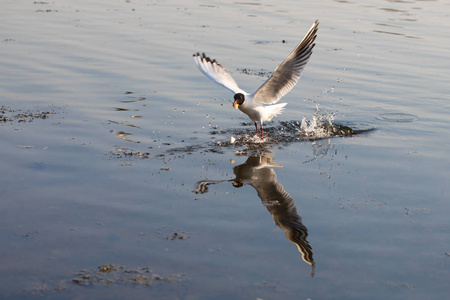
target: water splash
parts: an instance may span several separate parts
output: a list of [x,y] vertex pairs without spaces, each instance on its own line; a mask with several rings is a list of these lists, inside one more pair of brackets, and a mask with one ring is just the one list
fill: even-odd
[[[228,134],[234,134],[238,137],[232,142],[237,145],[247,145],[252,144],[256,146],[259,144],[285,144],[297,141],[307,141],[323,139],[340,136],[341,137],[364,133],[374,130],[373,128],[367,129],[355,129],[348,126],[336,123],[334,121],[336,113],[330,112],[323,108],[316,102],[309,100],[317,107],[309,120],[305,115],[300,121],[295,120],[289,121],[279,121],[277,126],[270,126],[275,122],[266,122],[265,133],[264,140],[254,133],[252,123],[244,123],[241,125],[247,125],[253,129],[241,130],[230,130],[219,133]],[[221,143],[222,146],[227,143]]]
[[236,155],[248,155],[254,153],[261,155],[269,152],[275,146],[279,147],[288,145],[295,142],[315,141],[322,140],[334,137],[344,137],[370,133],[376,129],[372,127],[360,129],[359,126],[354,124],[350,126],[339,124],[334,121],[335,116],[335,112],[329,112],[313,101],[316,108],[309,121],[306,116],[299,120],[273,122],[264,122],[264,137],[262,140],[256,133],[253,122],[241,123],[242,127],[223,130],[215,129],[210,132],[211,136],[210,142],[167,149],[167,153],[172,154],[181,153],[206,152],[222,154],[229,150],[234,150]]
[[330,113],[325,109],[320,107],[318,103],[312,102],[316,105],[316,109],[313,114],[311,120],[307,120],[306,116],[303,117],[301,122],[300,129],[298,133],[299,134],[309,138],[314,138],[318,139],[325,138],[336,135],[336,131],[337,127],[333,122],[335,117],[335,113]]

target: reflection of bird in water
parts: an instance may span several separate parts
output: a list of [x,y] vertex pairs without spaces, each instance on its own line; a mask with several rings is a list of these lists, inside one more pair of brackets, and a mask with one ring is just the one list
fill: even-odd
[[314,276],[315,262],[314,264],[312,249],[307,240],[308,232],[307,228],[303,225],[301,217],[298,215],[294,200],[277,181],[276,173],[272,167],[283,167],[274,163],[271,156],[250,156],[245,163],[237,166],[233,170],[236,178],[231,180],[211,181],[201,181],[197,182],[194,192],[199,193],[206,193],[208,185],[224,182],[232,182],[233,186],[240,187],[247,184],[255,188],[264,205],[272,215],[275,224],[281,228],[286,234],[286,238],[295,244],[302,256],[302,259],[312,267],[311,276]]

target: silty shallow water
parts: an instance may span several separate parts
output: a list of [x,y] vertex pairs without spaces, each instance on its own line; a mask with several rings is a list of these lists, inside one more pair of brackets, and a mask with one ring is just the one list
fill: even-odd
[[[443,298],[449,293],[448,202],[448,68],[448,4],[443,1],[372,1],[367,2],[321,1],[300,4],[287,1],[234,2],[118,1],[5,2],[1,15],[0,89],[3,121],[0,128],[2,150],[0,195],[1,282],[0,294],[3,299],[43,297],[50,299],[72,298],[87,299],[157,298],[180,299],[315,299]],[[321,22],[314,52],[297,87],[283,99],[288,103],[286,111],[267,126],[269,140],[259,144],[247,117],[232,109],[229,92],[207,80],[196,68],[190,56],[200,50],[217,59],[246,91],[256,89],[295,46],[315,19]],[[296,133],[304,116],[311,121],[317,105],[325,116],[334,115],[334,123],[356,129],[374,129],[368,133],[312,140]],[[209,190],[197,189],[203,182]]]

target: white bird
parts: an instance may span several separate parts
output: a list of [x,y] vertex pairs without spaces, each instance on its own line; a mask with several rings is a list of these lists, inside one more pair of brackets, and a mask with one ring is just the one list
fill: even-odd
[[212,60],[204,54],[197,53],[193,55],[197,67],[207,76],[218,84],[223,86],[234,93],[234,100],[233,107],[238,108],[247,115],[254,123],[258,135],[258,129],[257,122],[260,122],[260,137],[263,138],[263,121],[270,121],[273,117],[282,112],[286,103],[275,104],[294,87],[300,77],[302,72],[310,58],[315,44],[316,35],[319,23],[317,19],[302,40],[289,55],[275,70],[269,79],[254,93],[250,94],[241,89],[227,71],[214,59]]

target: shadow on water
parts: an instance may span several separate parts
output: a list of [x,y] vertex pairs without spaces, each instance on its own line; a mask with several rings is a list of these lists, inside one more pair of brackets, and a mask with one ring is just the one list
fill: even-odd
[[246,162],[233,168],[235,178],[226,180],[208,180],[198,181],[195,185],[193,193],[207,193],[209,185],[227,182],[231,182],[234,187],[239,188],[248,185],[252,186],[256,191],[263,204],[271,214],[276,225],[284,231],[287,239],[296,245],[304,261],[311,266],[311,277],[314,277],[315,261],[314,263],[312,249],[307,240],[308,232],[306,226],[302,223],[302,219],[298,214],[294,200],[285,190],[282,184],[278,183],[276,173],[273,168],[282,166],[275,163],[272,155],[266,154],[265,155],[249,156]]

